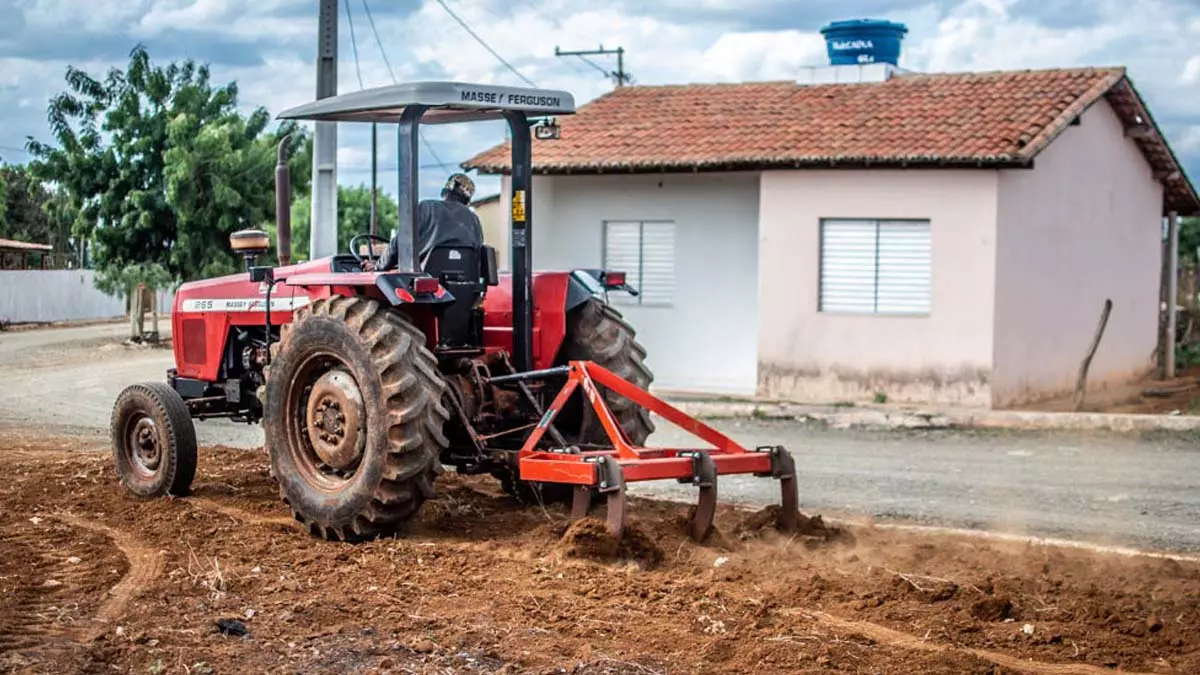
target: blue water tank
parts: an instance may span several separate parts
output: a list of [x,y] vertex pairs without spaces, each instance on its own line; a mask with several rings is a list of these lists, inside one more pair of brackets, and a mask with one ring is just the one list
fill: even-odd
[[834,21],[820,30],[825,37],[828,55],[832,65],[850,65],[882,62],[898,65],[902,40],[908,29],[905,25],[884,20],[864,19]]

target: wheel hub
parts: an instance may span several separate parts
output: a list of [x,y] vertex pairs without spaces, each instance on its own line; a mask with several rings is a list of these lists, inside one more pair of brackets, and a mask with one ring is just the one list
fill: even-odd
[[133,450],[133,458],[139,465],[152,472],[156,470],[161,460],[161,453],[159,447],[157,427],[151,418],[145,417],[135,423],[131,433],[130,444]]
[[323,375],[314,383],[308,401],[306,422],[309,439],[316,454],[327,465],[338,470],[352,470],[361,459],[365,443],[364,414],[361,394],[349,373],[343,370],[331,370]]

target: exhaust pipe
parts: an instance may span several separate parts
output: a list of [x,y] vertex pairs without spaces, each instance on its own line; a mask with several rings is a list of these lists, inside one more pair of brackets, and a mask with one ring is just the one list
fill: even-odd
[[290,264],[291,259],[290,186],[290,172],[287,162],[287,152],[290,140],[290,135],[285,135],[279,143],[277,153],[277,163],[275,171],[276,213],[277,245],[278,260],[281,267]]

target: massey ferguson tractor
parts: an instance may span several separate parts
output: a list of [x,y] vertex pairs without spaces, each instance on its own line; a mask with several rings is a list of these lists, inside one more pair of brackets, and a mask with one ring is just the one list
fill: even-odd
[[[531,131],[550,139],[561,133],[553,118],[576,112],[568,92],[426,81],[384,87],[323,99],[283,112],[280,119],[398,124],[400,264],[396,270],[363,271],[388,240],[369,232],[354,236],[345,253],[291,265],[286,138],[281,142],[276,173],[278,266],[257,264],[270,247],[266,232],[245,229],[231,235],[231,247],[246,260],[246,272],[181,285],[175,296],[172,319],[175,364],[164,381],[130,385],[117,397],[110,428],[117,472],[126,489],[143,498],[187,494],[196,471],[197,445],[193,420],[224,418],[263,426],[272,475],[295,518],[317,537],[352,541],[397,533],[435,493],[435,481],[447,465],[464,474],[491,474],[517,500],[570,501],[573,520],[605,502],[607,528],[618,538],[625,522],[625,484],[669,478],[698,487],[699,501],[690,524],[690,536],[702,542],[712,530],[719,474],[751,474],[779,479],[782,491],[781,529],[794,529],[798,513],[793,458],[782,446],[746,448],[647,392],[653,379],[633,329],[607,302],[609,292],[635,293],[622,271],[586,269],[532,273]],[[499,274],[493,247],[436,247],[421,259],[414,216],[418,213],[418,125],[505,119],[511,131],[511,274]],[[698,449],[642,448],[653,429],[652,412],[710,444]]]

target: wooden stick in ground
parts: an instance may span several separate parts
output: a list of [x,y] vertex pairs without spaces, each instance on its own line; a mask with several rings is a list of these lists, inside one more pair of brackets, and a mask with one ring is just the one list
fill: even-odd
[[1100,342],[1110,315],[1112,307],[1112,299],[1106,299],[1095,335],[1087,353],[1081,364],[1075,389],[1074,404],[1074,409],[1077,413],[1082,410],[1084,403],[1087,376],[1090,365]]

